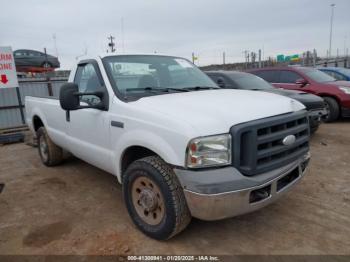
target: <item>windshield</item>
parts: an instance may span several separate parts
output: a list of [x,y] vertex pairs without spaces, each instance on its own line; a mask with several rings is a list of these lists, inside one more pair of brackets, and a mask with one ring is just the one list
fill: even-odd
[[338,71],[343,74],[347,76],[350,76],[350,69],[344,68],[337,68]]
[[250,74],[234,74],[229,76],[233,82],[237,85],[239,89],[254,90],[263,90],[275,88],[273,86],[261,78],[257,76]]
[[321,71],[316,69],[303,68],[299,70],[301,71],[305,74],[310,78],[316,82],[322,83],[327,82],[332,82],[336,81],[336,79]]
[[134,96],[157,95],[172,92],[193,91],[212,88],[218,88],[214,82],[194,65],[186,59],[174,57],[153,55],[125,55],[121,56],[115,56],[105,57],[103,60],[112,85],[120,95],[121,94],[125,99],[129,96]]

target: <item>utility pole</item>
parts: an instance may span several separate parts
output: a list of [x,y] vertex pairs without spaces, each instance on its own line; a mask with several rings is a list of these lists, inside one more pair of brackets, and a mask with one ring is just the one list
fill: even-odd
[[56,34],[53,34],[54,48],[55,48],[56,56],[57,58],[59,56],[57,46],[57,41],[56,43],[57,37],[56,39]]
[[249,52],[248,50],[244,50],[243,52],[245,57],[245,69],[249,68],[248,67],[249,57],[248,51]]
[[345,36],[344,39],[344,56],[346,56],[346,52],[347,40],[347,36]]
[[47,51],[45,46],[44,50],[45,58],[45,64],[44,66],[47,70],[48,64],[49,66],[48,62]]
[[251,52],[251,57],[250,55],[251,58],[251,62],[253,63],[253,67],[256,61],[256,53],[255,52]]
[[262,53],[261,49],[259,49],[258,54],[258,67],[261,68],[262,66],[261,62],[262,58]]
[[[108,43],[109,49],[110,47],[110,52],[113,53],[116,51],[115,46],[115,45],[114,41],[115,37],[114,38],[111,34],[107,39],[111,41]],[[108,53],[108,48],[107,51]]]
[[262,60],[265,61],[265,48],[263,43],[262,52]]
[[331,7],[331,12],[330,27],[330,32],[329,47],[328,57],[329,59],[331,58],[332,42],[333,27],[333,23],[334,11],[335,4],[334,3],[330,5]]
[[194,55],[196,54],[193,52],[192,53],[192,63],[195,64],[195,61],[198,60],[198,57]]
[[227,64],[226,63],[225,51],[224,53],[223,51],[223,65]]
[[337,48],[337,53],[335,61],[335,66],[338,67],[339,53],[339,48]]
[[317,54],[316,49],[313,49],[313,66],[316,67]]

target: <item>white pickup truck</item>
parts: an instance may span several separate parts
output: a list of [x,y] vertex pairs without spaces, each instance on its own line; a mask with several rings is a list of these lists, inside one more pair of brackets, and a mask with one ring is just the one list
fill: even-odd
[[216,220],[231,217],[256,210],[273,202],[292,188],[303,176],[309,160],[309,131],[308,120],[304,106],[295,100],[274,94],[252,91],[219,89],[213,81],[187,60],[178,57],[155,55],[108,55],[80,61],[72,71],[68,83],[61,87],[59,99],[36,97],[26,97],[26,120],[31,130],[38,139],[39,154],[43,163],[48,166],[54,166],[62,162],[65,151],[116,176],[122,185],[124,200],[131,218],[137,227],[148,236],[158,239],[168,239],[183,230],[189,223],[192,216],[204,220]]

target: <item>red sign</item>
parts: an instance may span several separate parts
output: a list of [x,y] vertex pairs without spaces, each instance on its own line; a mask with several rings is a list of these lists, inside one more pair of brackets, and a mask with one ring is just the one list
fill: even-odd
[[1,75],[1,77],[0,81],[4,84],[5,84],[9,81],[8,80],[6,75]]

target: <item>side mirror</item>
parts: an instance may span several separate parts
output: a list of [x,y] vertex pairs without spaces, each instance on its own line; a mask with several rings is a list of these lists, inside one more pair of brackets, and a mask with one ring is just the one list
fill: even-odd
[[79,109],[80,105],[80,100],[78,95],[75,94],[79,93],[78,85],[73,83],[65,83],[60,89],[59,99],[62,109],[63,109],[67,111],[75,110]]
[[295,83],[298,85],[300,85],[302,87],[306,86],[308,83],[308,81],[304,79],[297,79]]
[[217,82],[218,86],[221,88],[225,88],[226,86],[223,78],[219,77],[216,82]]
[[[78,85],[73,83],[67,83],[61,86],[59,97],[60,104],[62,108],[62,109],[66,110],[66,117],[67,121],[70,121],[70,111],[74,110],[90,108],[91,108],[108,111],[108,95],[107,91],[103,91],[85,92],[86,93],[79,92]],[[80,96],[85,96],[83,95],[90,96],[95,96],[99,98],[100,98],[101,102],[95,105],[90,105],[84,106],[86,105],[80,105]]]

